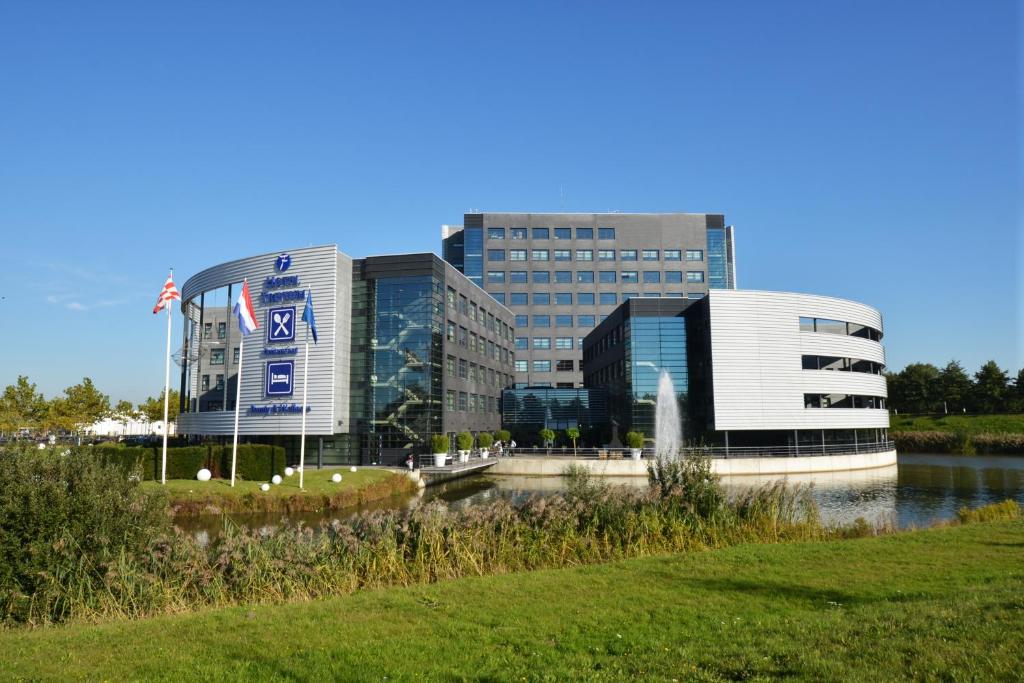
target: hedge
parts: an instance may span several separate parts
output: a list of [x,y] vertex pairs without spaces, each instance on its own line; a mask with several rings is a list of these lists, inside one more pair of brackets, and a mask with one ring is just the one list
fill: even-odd
[[[182,447],[168,448],[167,465],[167,479],[193,479],[198,471],[204,467],[211,470],[213,477],[230,478],[232,446],[201,445]],[[239,444],[236,473],[239,478],[251,481],[269,481],[273,475],[282,473],[287,463],[284,447],[259,444]],[[142,478],[148,480],[160,480],[162,447],[121,447],[115,448],[96,448],[94,451],[104,463],[117,465],[126,472],[141,469]]]
[[945,453],[971,455],[976,453],[983,454],[1024,454],[1024,434],[1012,433],[983,433],[972,435],[956,432],[932,430],[933,431],[891,431],[890,434],[895,443],[897,451],[909,453]]

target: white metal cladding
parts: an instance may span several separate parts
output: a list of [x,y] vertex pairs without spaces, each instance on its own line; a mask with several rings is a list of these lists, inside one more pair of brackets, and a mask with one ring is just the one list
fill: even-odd
[[847,429],[889,427],[888,411],[875,409],[808,409],[804,407],[803,393],[841,393],[887,396],[884,376],[863,373],[832,371],[806,371],[802,369],[802,354],[839,356],[884,362],[884,349],[879,342],[836,334],[801,332],[799,317],[818,317],[858,323],[882,330],[881,315],[876,309],[853,301],[814,295],[746,290],[710,290],[709,296],[715,430]]
[[[339,333],[347,337],[347,324],[339,319],[350,315],[339,316],[338,285],[339,252],[335,244],[263,254],[225,263],[205,270],[188,279],[182,288],[183,306],[204,292],[249,280],[250,291],[260,328],[244,339],[239,433],[245,435],[292,435],[301,433],[301,413],[262,414],[251,412],[249,408],[291,404],[301,405],[303,388],[302,381],[306,324],[296,319],[294,343],[272,343],[267,341],[267,317],[269,309],[282,305],[295,306],[297,319],[301,317],[304,300],[264,304],[261,294],[297,290],[311,290],[318,331],[318,344],[309,344],[309,375],[307,435],[328,435],[338,432],[335,399],[335,372],[348,371],[347,350],[343,366],[339,362],[337,344]],[[233,432],[234,411],[224,410],[198,413],[181,413],[178,419],[179,433],[225,435]],[[291,397],[269,398],[265,395],[266,363],[275,360],[294,360],[293,391]],[[298,285],[265,289],[267,277],[298,276]],[[298,347],[297,355],[284,357],[264,355],[264,347]],[[286,272],[275,271],[275,260],[280,253],[289,253],[292,262]],[[238,339],[237,322],[233,317],[229,322],[232,339]],[[347,287],[351,288],[351,274],[347,278]],[[344,421],[347,427],[347,400]]]

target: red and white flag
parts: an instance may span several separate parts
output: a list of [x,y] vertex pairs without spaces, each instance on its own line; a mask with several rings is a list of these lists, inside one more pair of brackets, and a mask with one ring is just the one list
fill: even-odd
[[169,274],[166,282],[158,297],[157,303],[153,309],[154,315],[164,308],[170,305],[173,300],[180,300],[181,296],[173,281],[173,275]]

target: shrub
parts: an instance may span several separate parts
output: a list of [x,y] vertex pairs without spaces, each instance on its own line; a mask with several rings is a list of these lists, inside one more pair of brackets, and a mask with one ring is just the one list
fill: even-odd
[[902,452],[945,453],[952,453],[956,451],[957,437],[955,433],[947,431],[907,431],[903,432],[890,432],[897,450]]
[[1020,519],[1022,515],[1022,506],[1014,500],[1009,499],[999,503],[995,503],[972,509],[965,507],[961,508],[957,514],[959,521],[964,524],[995,521],[1010,521]]
[[473,435],[464,431],[457,434],[456,439],[458,450],[464,451],[471,450],[473,446]]
[[659,458],[648,464],[648,477],[653,490],[662,498],[672,498],[690,509],[693,513],[703,517],[711,517],[725,504],[725,495],[720,485],[718,476],[712,472],[710,459],[699,456],[691,456],[683,458]]
[[555,436],[555,432],[548,428],[544,428],[538,431],[538,435],[540,439],[543,446],[548,446],[554,443]]
[[103,464],[118,468],[123,472],[136,474],[143,479],[159,479],[160,475],[159,468],[159,460],[152,448],[144,447],[123,447],[121,448],[98,448],[92,451],[94,457]]
[[[285,451],[283,447],[260,444],[238,444],[236,471],[236,477],[249,481],[269,481],[274,474],[282,474],[286,464]],[[222,478],[230,478],[231,472],[232,446],[212,446],[212,457],[217,457]]]
[[[167,465],[167,479],[194,479],[198,471],[207,466],[210,450],[208,446],[191,446],[191,447],[168,448]],[[154,456],[157,462],[156,467],[159,471],[161,455],[161,448],[157,447]]]
[[106,463],[87,447],[67,450],[4,451],[0,481],[0,620],[34,624],[63,621],[104,592],[105,582],[116,573],[115,564],[123,553],[142,553],[154,537],[170,531],[163,492],[143,493],[137,482],[125,475],[124,461]]
[[974,446],[979,453],[990,454],[1024,454],[1024,434],[1016,433],[980,433],[971,437]]
[[477,435],[477,442],[480,448],[487,449],[493,444],[494,440],[493,436],[489,433],[485,432],[482,432]]
[[448,453],[450,446],[450,441],[448,435],[439,434],[431,436],[431,443],[432,453]]
[[644,443],[644,436],[643,432],[635,431],[630,431],[625,434],[625,441],[628,448],[642,448]]
[[499,429],[495,434],[496,438],[503,443],[508,444],[511,438],[511,432],[504,429]]

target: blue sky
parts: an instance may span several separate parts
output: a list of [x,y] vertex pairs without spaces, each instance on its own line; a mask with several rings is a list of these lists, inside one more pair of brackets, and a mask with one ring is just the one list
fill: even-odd
[[164,320],[149,312],[170,265],[180,282],[199,269],[233,257],[333,241],[351,255],[439,249],[440,224],[460,222],[464,210],[721,212],[737,228],[739,284],[748,288],[806,291],[859,299],[884,311],[889,367],[959,358],[971,371],[991,357],[1014,372],[1024,364],[1020,329],[1019,20],[1016,2],[725,3],[378,3],[360,8],[347,3],[4,3],[0,8],[0,267],[0,386],[26,373],[50,396],[88,374],[114,399],[156,395],[163,382]]

